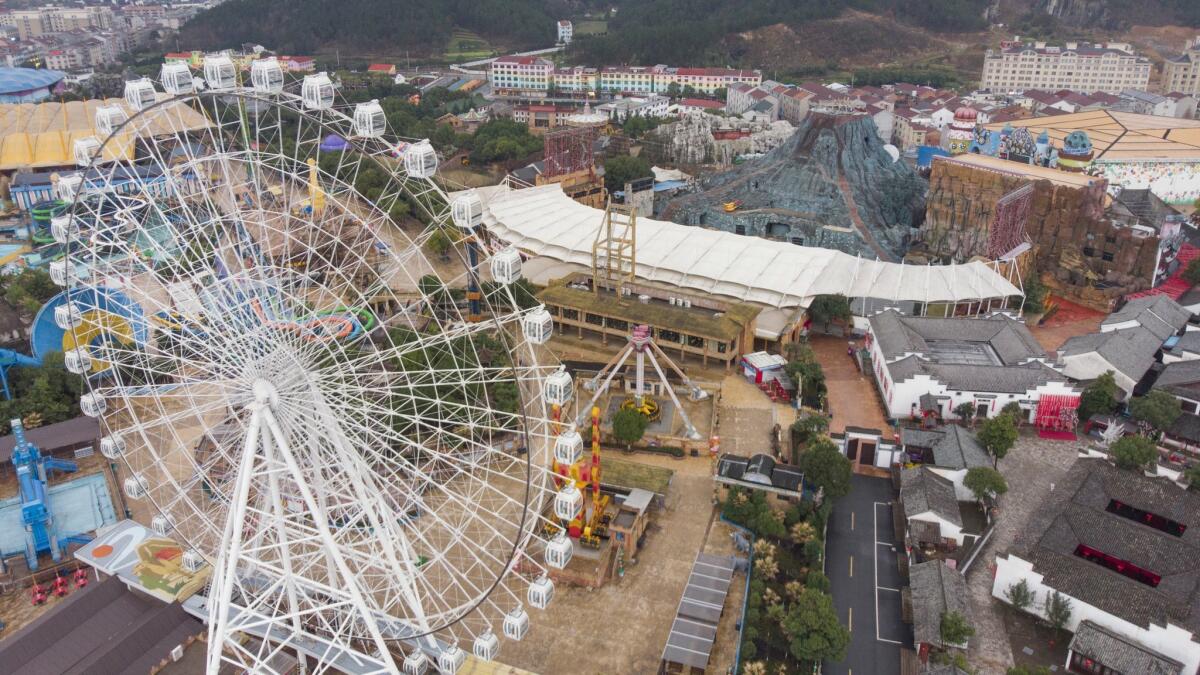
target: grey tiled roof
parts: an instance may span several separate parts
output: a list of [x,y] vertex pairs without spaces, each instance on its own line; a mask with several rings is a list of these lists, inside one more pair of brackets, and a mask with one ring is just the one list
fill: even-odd
[[1025,392],[1052,381],[1067,381],[1060,373],[1039,362],[1034,362],[1017,366],[997,366],[954,364],[935,364],[913,356],[886,365],[895,383],[903,382],[919,374],[924,374],[942,383],[950,390],[1017,394]]
[[1060,357],[1069,357],[1089,353],[1097,353],[1112,367],[1135,381],[1139,381],[1155,361],[1155,355],[1164,340],[1142,326],[1105,332],[1088,334],[1069,338],[1059,350]]
[[1189,330],[1182,335],[1176,343],[1169,351],[1173,354],[1181,356],[1185,353],[1200,354],[1200,331],[1194,330]]
[[924,643],[941,647],[941,619],[944,613],[958,612],[970,623],[971,615],[968,604],[966,584],[962,574],[948,567],[942,560],[933,560],[910,566],[909,583],[912,597],[914,640],[918,645]]
[[1033,337],[1023,322],[1001,315],[985,318],[945,318],[904,316],[892,309],[870,317],[872,330],[886,358],[895,358],[907,353],[927,353],[928,347],[927,340],[951,341],[989,344],[1003,363],[1010,365],[1045,356],[1045,351]]
[[1192,314],[1166,295],[1154,295],[1132,299],[1118,311],[1111,314],[1102,322],[1102,326],[1134,321],[1149,330],[1162,340],[1177,332],[1186,326]]
[[1122,673],[1145,675],[1180,675],[1184,668],[1183,664],[1089,620],[1085,620],[1080,623],[1070,644],[1069,649],[1098,663]]
[[1163,390],[1173,394],[1193,398],[1200,394],[1200,366],[1200,360],[1189,360],[1167,364],[1160,373],[1153,388]]
[[1166,431],[1167,435],[1175,439],[1189,442],[1195,444],[1200,442],[1200,416],[1193,414],[1181,413]]
[[901,430],[901,441],[903,445],[932,449],[934,466],[950,469],[967,469],[982,466],[991,466],[991,462],[986,451],[978,442],[974,435],[964,428],[956,425],[947,425],[936,429],[928,430],[906,428]]
[[[1119,470],[1103,458],[1079,458],[1046,502],[1033,515],[1009,552],[1033,564],[1034,572],[1044,575],[1044,584],[1137,625],[1164,625],[1168,621],[1194,632],[1200,632],[1200,494],[1184,490],[1164,478],[1149,478],[1138,472]],[[1074,555],[1075,549],[1082,543],[1162,576],[1158,587],[1152,587]],[[1187,527],[1179,537],[1105,511],[1112,499],[1175,521]]]
[[900,499],[904,509],[906,519],[929,511],[958,526],[962,526],[954,485],[951,481],[938,475],[923,466],[911,469],[902,469]]

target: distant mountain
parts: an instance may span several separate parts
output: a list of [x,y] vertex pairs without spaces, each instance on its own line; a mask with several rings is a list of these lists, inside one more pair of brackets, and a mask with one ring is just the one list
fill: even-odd
[[235,47],[243,43],[259,43],[281,52],[308,54],[321,49],[339,48],[356,53],[412,50],[418,54],[437,54],[445,47],[455,28],[465,28],[509,48],[547,46],[555,39],[554,22],[569,13],[565,0],[285,0],[230,0],[197,15],[180,29],[180,44],[201,49],[215,49]]

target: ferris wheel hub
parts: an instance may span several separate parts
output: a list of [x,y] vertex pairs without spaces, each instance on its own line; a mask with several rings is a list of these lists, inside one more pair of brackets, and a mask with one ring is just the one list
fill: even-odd
[[276,387],[271,383],[264,379],[257,379],[253,384],[253,390],[256,402],[259,404],[275,407],[278,403],[278,393]]

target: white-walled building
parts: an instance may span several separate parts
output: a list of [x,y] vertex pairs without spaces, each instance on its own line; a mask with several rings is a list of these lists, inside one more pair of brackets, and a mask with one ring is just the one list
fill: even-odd
[[951,540],[959,547],[964,543],[963,521],[959,510],[955,487],[951,481],[924,467],[901,469],[901,480],[900,499],[911,540],[926,543],[939,543]]
[[932,472],[948,480],[953,484],[957,501],[972,501],[976,496],[963,484],[969,469],[979,467],[992,467],[993,463],[988,454],[970,431],[958,425],[951,424],[931,429],[905,427],[900,430],[900,440],[906,461],[919,460]]
[[1067,89],[1084,93],[1099,91],[1115,93],[1125,89],[1147,89],[1152,65],[1149,59],[1135,53],[1130,45],[1125,43],[1092,44],[1080,42],[1068,42],[1061,46],[1048,45],[1043,42],[1029,43],[1009,42],[1002,45],[1000,50],[986,50],[980,87],[997,93],[1030,89],[1043,89],[1051,91]]
[[573,38],[573,25],[571,21],[567,20],[561,20],[557,22],[557,42],[560,44],[569,44]]
[[1071,615],[1065,628],[1075,634],[1069,659],[1082,658],[1093,662],[1092,670],[1072,672],[1105,672],[1096,665],[1127,673],[1128,663],[1150,664],[1147,670],[1131,671],[1193,675],[1200,666],[1200,494],[1179,487],[1168,479],[1117,468],[1103,458],[1079,458],[1045,503],[1038,507],[1012,547],[997,556],[992,596],[1007,603],[1007,591],[1023,580],[1035,598],[1027,611],[1044,619],[1047,596],[1056,591],[1070,601]]
[[601,104],[595,107],[596,112],[608,116],[611,121],[622,122],[631,117],[637,116],[646,117],[664,117],[668,115],[670,100],[666,97],[653,94],[643,97],[619,97],[607,103]]
[[[994,417],[1010,402],[1018,402],[1030,423],[1037,421],[1048,412],[1039,408],[1045,398],[1045,405],[1077,404],[1077,392],[1064,376],[1046,365],[1046,354],[1022,322],[1003,315],[981,318],[941,318],[904,316],[894,310],[887,310],[869,318],[867,341],[874,375],[887,407],[889,418],[898,419],[917,415],[923,411],[932,412],[942,419],[954,419],[954,409],[964,403],[971,403],[977,417]],[[936,408],[926,411],[922,403],[923,397]]]
[[1092,380],[1111,370],[1118,387],[1126,398],[1156,362],[1158,352],[1167,340],[1185,330],[1192,314],[1166,295],[1155,295],[1133,299],[1102,322],[1099,332],[1073,337],[1067,340],[1058,351],[1059,367],[1066,376],[1079,381]]

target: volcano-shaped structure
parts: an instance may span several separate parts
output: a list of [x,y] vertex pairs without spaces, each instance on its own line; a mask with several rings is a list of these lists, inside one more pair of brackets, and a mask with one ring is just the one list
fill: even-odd
[[700,225],[732,232],[784,240],[803,245],[830,248],[883,260],[899,260],[909,237],[923,217],[927,183],[902,161],[896,161],[880,139],[870,116],[811,113],[788,141],[761,157],[701,180],[699,191],[675,199],[664,209],[663,216],[681,224]]

